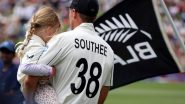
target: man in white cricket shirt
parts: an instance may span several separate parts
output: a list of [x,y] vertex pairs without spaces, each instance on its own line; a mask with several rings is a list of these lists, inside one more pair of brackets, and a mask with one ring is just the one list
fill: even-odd
[[[48,48],[43,53],[41,57],[38,61],[39,64],[46,64],[51,66],[55,66],[56,70],[57,70],[56,75],[51,81],[52,85],[56,91],[60,104],[103,104],[104,100],[105,100],[109,90],[109,87],[112,86],[113,76],[112,77],[114,66],[114,54],[111,48],[103,39],[99,37],[95,31],[93,24],[99,9],[98,0],[73,0],[70,7],[70,11],[69,15],[71,28],[74,30],[68,32],[62,33],[55,36],[51,39],[47,45]],[[33,89],[31,85],[35,85],[34,81],[38,79],[32,79],[28,77],[24,82],[29,85],[24,89]]]

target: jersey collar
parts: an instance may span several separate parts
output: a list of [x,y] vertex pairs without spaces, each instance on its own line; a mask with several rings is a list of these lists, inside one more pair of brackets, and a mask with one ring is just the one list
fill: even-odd
[[93,23],[81,23],[79,26],[74,29],[74,30],[79,29],[86,29],[92,31],[96,32],[95,31]]

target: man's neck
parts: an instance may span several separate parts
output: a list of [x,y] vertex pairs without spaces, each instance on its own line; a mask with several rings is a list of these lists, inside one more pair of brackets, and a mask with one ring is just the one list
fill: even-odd
[[80,19],[77,19],[74,23],[73,27],[71,28],[74,29],[83,23],[86,23],[84,22]]

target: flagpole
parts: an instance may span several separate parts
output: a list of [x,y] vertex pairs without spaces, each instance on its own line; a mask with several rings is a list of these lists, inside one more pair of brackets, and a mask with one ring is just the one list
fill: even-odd
[[184,42],[181,37],[179,31],[178,31],[176,26],[175,25],[173,20],[170,14],[164,1],[162,0],[159,1],[161,2],[163,9],[164,7],[165,14],[166,14],[168,19],[169,19],[171,24],[176,36],[177,36],[178,41],[179,40],[181,48],[183,49],[184,55],[185,53],[185,47]]

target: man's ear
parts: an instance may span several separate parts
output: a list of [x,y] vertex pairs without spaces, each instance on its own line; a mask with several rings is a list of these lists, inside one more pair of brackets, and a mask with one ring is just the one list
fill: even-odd
[[77,11],[74,9],[72,9],[72,15],[75,20],[77,17]]

